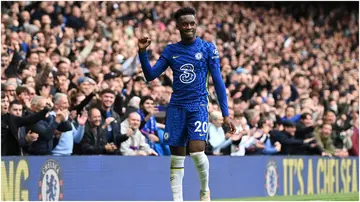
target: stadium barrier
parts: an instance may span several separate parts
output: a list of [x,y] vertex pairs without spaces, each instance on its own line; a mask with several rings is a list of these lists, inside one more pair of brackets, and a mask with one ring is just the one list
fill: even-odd
[[[45,157],[2,157],[1,166],[1,183],[2,200],[70,200],[74,201],[89,200],[103,201],[108,200],[172,200],[169,182],[169,157],[134,157],[112,156],[87,156],[53,157],[47,156]],[[307,156],[247,156],[243,157],[213,156],[210,159],[210,186],[213,199],[252,197],[283,195],[296,195],[358,192],[358,158],[326,158]],[[187,157],[185,162],[184,193],[184,200],[199,200],[199,184],[196,171],[190,157]]]

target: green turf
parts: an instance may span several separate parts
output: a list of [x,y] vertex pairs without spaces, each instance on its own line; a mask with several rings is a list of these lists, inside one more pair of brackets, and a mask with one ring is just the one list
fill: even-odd
[[359,201],[359,194],[360,193],[357,192],[353,193],[339,193],[335,194],[315,195],[306,195],[298,196],[300,195],[288,196],[284,196],[264,197],[242,198],[233,199],[218,199],[218,201],[312,201],[316,200],[331,201]]

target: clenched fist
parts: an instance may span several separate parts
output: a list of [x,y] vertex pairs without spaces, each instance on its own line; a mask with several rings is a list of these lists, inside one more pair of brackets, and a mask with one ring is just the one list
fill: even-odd
[[145,51],[147,47],[151,44],[151,39],[147,37],[142,37],[138,39],[138,43],[139,51]]

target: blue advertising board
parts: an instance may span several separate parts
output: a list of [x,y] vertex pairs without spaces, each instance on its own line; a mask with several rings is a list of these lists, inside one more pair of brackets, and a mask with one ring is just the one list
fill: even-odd
[[[140,157],[106,156],[37,157],[3,157],[1,163],[1,184],[2,200],[14,200],[18,201],[37,200],[70,200],[74,201],[91,200],[103,201],[108,200],[173,200],[169,183],[169,172],[170,162],[168,157]],[[325,158],[309,156],[249,156],[241,157],[219,156],[209,157],[210,165],[210,186],[212,199],[239,198],[284,195],[288,196],[294,195],[358,192],[359,183],[358,174],[358,158]],[[199,183],[196,170],[190,157],[187,157],[185,162],[184,193],[184,200],[199,200]]]

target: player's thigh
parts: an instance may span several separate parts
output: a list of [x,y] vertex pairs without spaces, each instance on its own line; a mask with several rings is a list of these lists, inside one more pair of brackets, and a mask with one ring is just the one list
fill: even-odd
[[186,146],[186,137],[187,139],[186,132],[186,112],[184,109],[170,106],[167,110],[166,115],[166,121],[164,137],[164,142],[169,145],[171,146],[175,146],[182,147]]
[[206,107],[202,107],[198,110],[189,112],[188,113],[187,119],[188,117],[187,125],[188,139],[189,141],[194,140],[198,140],[205,141],[207,140],[208,128],[208,112]]

